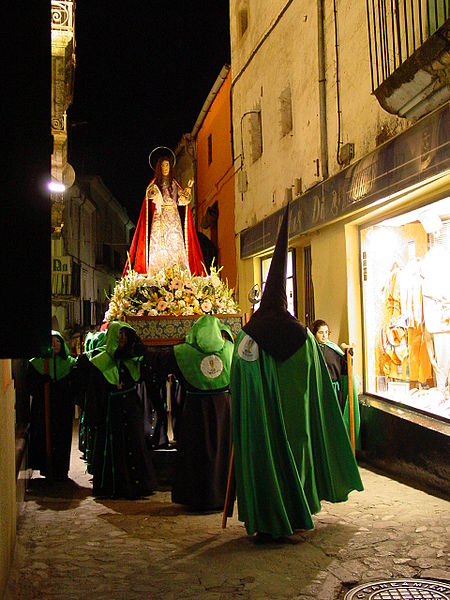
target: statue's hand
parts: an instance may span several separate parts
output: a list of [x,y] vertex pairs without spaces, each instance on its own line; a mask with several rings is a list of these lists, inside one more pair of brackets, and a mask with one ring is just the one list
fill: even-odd
[[146,191],[146,197],[152,199],[157,195],[158,189],[155,185],[151,183],[147,188]]
[[161,207],[163,203],[163,199],[161,194],[159,194],[152,199],[152,201],[155,206],[157,213],[160,214],[161,212]]

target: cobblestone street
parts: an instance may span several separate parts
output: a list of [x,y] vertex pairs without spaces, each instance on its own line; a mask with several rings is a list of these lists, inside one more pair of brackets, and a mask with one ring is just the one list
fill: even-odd
[[322,511],[315,517],[315,530],[299,532],[284,544],[257,545],[246,534],[244,526],[236,520],[236,509],[225,530],[221,528],[222,514],[190,514],[180,506],[171,503],[169,491],[159,491],[143,501],[97,500],[91,496],[91,483],[77,449],[73,449],[70,482],[49,487],[41,477],[31,481],[20,520],[14,562],[5,596],[6,600],[38,599],[187,600],[269,599],[284,600],[331,600],[343,597],[346,591],[362,583],[393,578],[419,578],[449,581],[450,505],[448,501],[435,497],[363,468],[361,472],[365,492],[352,492],[348,502],[339,504],[323,503]]

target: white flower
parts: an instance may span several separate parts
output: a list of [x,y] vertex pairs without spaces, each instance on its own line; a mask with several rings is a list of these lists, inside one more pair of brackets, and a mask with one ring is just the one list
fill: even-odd
[[216,288],[220,287],[222,282],[218,276],[214,274],[215,275],[211,275],[210,280],[210,281],[214,288]]
[[201,310],[202,308],[203,312],[207,313],[211,312],[212,306],[211,302],[209,300],[205,300],[201,305]]

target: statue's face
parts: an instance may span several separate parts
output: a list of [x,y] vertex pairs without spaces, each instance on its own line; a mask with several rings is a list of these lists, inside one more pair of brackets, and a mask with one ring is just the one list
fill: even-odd
[[170,169],[170,164],[168,160],[163,160],[161,164],[161,171],[163,176],[165,177],[169,175]]

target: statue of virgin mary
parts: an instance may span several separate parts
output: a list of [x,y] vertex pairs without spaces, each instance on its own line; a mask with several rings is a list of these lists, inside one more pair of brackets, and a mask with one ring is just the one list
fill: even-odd
[[[155,176],[148,185],[131,245],[128,258],[123,272],[123,277],[131,269],[139,273],[154,275],[166,268],[176,265],[183,270],[188,270],[194,275],[204,275],[203,258],[189,205],[191,193],[192,181],[189,182],[187,187],[183,188],[173,176],[174,155],[171,159],[168,153],[158,158],[155,168]],[[150,163],[153,152],[150,156]]]

